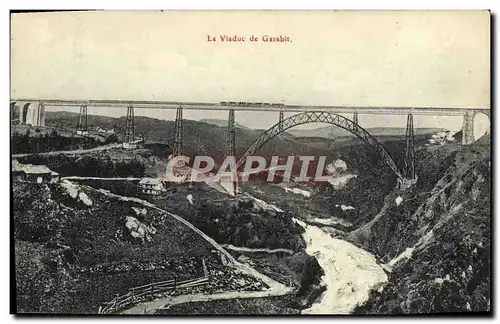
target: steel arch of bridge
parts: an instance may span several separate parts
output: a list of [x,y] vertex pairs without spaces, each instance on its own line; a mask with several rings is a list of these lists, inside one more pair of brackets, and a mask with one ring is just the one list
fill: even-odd
[[239,168],[245,162],[247,157],[252,155],[257,151],[265,144],[273,138],[283,132],[293,127],[304,124],[321,122],[331,124],[342,128],[348,131],[370,145],[385,161],[398,177],[399,179],[404,180],[402,174],[397,167],[392,158],[383,145],[364,129],[352,120],[339,115],[327,112],[316,111],[312,111],[294,115],[279,122],[270,128],[256,139],[245,152],[238,161],[237,168]]

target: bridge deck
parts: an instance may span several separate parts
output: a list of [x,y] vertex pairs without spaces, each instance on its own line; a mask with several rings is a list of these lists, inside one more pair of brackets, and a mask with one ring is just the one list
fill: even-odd
[[184,102],[160,101],[113,100],[68,100],[46,99],[11,99],[11,102],[42,102],[46,106],[78,106],[116,108],[125,108],[132,105],[134,108],[151,109],[176,109],[180,107],[190,110],[223,110],[227,111],[231,109],[238,111],[275,111],[294,112],[323,111],[342,114],[348,113],[369,114],[398,115],[406,115],[410,113],[417,115],[463,116],[467,111],[471,111],[489,114],[491,109],[485,108],[471,108],[465,107],[461,108],[423,107],[394,107],[380,106],[366,107],[344,106],[326,106],[304,105],[284,105],[276,107],[249,103],[244,105],[225,105],[218,103]]

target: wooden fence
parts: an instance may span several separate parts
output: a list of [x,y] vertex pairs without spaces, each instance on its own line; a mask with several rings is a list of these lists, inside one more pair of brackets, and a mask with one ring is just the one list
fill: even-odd
[[123,307],[136,302],[139,297],[150,295],[167,291],[174,291],[181,288],[196,287],[204,285],[208,283],[208,272],[204,259],[203,261],[203,266],[204,276],[197,278],[181,281],[177,281],[176,279],[172,279],[158,282],[153,282],[145,285],[129,288],[127,293],[124,295],[116,295],[111,301],[102,303],[104,305],[99,307],[98,314],[104,314],[115,313]]

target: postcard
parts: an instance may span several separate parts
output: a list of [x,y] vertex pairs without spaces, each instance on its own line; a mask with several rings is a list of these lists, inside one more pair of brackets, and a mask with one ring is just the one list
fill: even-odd
[[311,315],[491,314],[491,201],[490,11],[76,11],[72,12],[19,12],[11,14],[11,76],[10,109],[11,159],[12,313],[66,315]]

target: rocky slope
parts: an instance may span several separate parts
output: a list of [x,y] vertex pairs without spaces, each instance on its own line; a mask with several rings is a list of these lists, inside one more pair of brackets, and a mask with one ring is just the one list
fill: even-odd
[[[491,223],[491,180],[490,147],[489,138],[484,138],[475,144],[468,147],[446,145],[441,147],[432,147],[417,151],[417,174],[420,175],[417,185],[404,193],[394,192],[386,196],[383,207],[374,218],[349,234],[346,238],[377,254],[386,265],[389,276],[389,282],[381,292],[374,293],[368,303],[357,309],[357,313],[385,314],[403,313],[407,314],[478,311],[490,311]],[[398,195],[404,200],[398,205],[395,200]]]

